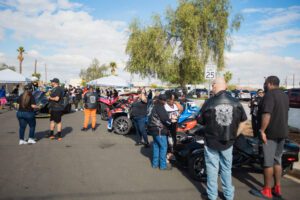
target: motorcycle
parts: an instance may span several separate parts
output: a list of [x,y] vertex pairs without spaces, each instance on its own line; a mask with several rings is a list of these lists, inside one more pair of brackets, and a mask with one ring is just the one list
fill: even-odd
[[122,94],[115,98],[111,98],[101,97],[98,99],[98,103],[97,112],[98,113],[101,115],[101,119],[106,121],[107,119],[108,121],[109,117],[108,113],[115,108],[117,108],[117,107],[121,100],[125,98],[127,101],[127,102],[131,104],[134,100],[138,96],[137,93],[128,93],[126,94]]
[[[49,101],[47,97],[46,92],[40,91],[34,91],[33,94],[34,99],[35,97],[36,104],[41,106],[40,109],[36,109],[35,111],[36,117],[40,117],[41,118],[46,117],[50,117],[49,110]],[[71,111],[71,106],[70,99],[68,94],[65,94],[63,98],[64,98],[64,100],[63,104],[64,108],[63,113],[70,113]]]
[[[206,178],[206,174],[204,154],[204,147],[205,143],[204,136],[204,131],[203,127],[199,127],[195,134],[192,135],[190,134],[180,139],[174,150],[174,154],[176,159],[176,163],[188,169],[190,176],[194,179],[200,181],[204,181]],[[237,138],[234,144],[233,149],[233,161],[232,165],[233,169],[238,168],[245,166],[250,166],[254,169],[263,169],[263,162],[262,145],[258,138],[251,137],[240,134]],[[282,157],[282,163],[283,175],[293,168],[293,163],[299,160],[298,156],[299,152],[299,145],[292,141],[287,139],[285,142],[284,149]]]
[[178,120],[177,133],[176,138],[177,136],[177,140],[180,140],[180,138],[185,136],[187,134],[194,133],[198,128],[197,119],[196,119],[199,115],[200,108],[195,105],[194,102],[187,102],[184,107],[185,107],[184,111],[181,114]]
[[129,112],[129,108],[130,104],[125,100],[124,100],[120,102],[120,103],[116,105],[114,109],[110,110],[108,113],[108,123],[107,128],[109,132],[113,131],[118,134],[123,135],[127,135],[130,131],[132,127],[132,122],[130,118]]

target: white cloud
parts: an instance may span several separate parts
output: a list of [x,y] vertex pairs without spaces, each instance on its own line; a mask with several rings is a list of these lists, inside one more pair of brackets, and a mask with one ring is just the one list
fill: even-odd
[[269,33],[258,34],[244,35],[233,36],[234,43],[233,50],[236,51],[245,51],[254,50],[262,52],[269,51],[267,52],[272,52],[278,50],[275,48],[282,48],[292,44],[300,44],[300,29],[288,29],[284,30],[276,31]]
[[290,57],[272,55],[265,53],[259,53],[251,51],[247,51],[243,52],[226,52],[227,69],[233,73],[233,83],[237,84],[239,79],[242,84],[262,86],[265,77],[272,75],[276,75],[281,79],[281,83],[284,83],[284,78],[288,77],[289,84],[291,83],[291,79],[294,73],[296,76],[296,82],[300,80],[300,73],[299,75],[300,67],[300,60]]
[[[27,41],[33,41],[31,46],[23,46],[27,51],[24,62],[24,73],[28,69],[27,74],[30,74],[32,63],[34,63],[34,59],[38,59],[38,63],[47,63],[49,74],[54,74],[63,79],[68,79],[78,75],[81,68],[87,67],[93,58],[98,58],[101,63],[107,63],[113,61],[120,63],[126,60],[125,49],[127,38],[127,27],[125,22],[95,19],[86,11],[82,9],[83,5],[65,0],[59,0],[55,1],[47,0],[38,0],[36,1],[26,0],[5,1],[7,6],[2,10],[0,10],[0,23],[3,28],[7,30],[11,30],[13,35],[9,36],[21,44]],[[7,59],[11,64],[18,65],[16,58],[15,60],[16,55],[9,55]],[[1,28],[0,30],[0,40],[1,38]]]
[[295,22],[300,22],[300,6],[291,6],[287,8],[247,8],[242,10],[242,13],[247,14],[262,14],[264,18],[257,22],[259,26],[258,28],[262,30],[268,30],[278,28],[283,28],[290,24],[294,23]]

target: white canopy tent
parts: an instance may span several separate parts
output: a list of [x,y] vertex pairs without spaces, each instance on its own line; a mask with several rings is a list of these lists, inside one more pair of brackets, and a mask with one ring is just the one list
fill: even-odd
[[4,84],[15,83],[23,83],[30,82],[31,80],[20,74],[16,72],[9,69],[4,69],[6,70],[1,70],[0,73],[0,83]]
[[129,82],[128,82],[122,78],[118,76],[112,75],[110,76],[104,77],[94,80],[91,81],[86,84],[91,85],[100,86],[109,87],[128,87],[130,86]]

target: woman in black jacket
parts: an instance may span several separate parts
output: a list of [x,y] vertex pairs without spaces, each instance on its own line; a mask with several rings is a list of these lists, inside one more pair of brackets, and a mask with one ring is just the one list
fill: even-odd
[[166,102],[166,96],[161,94],[158,99],[158,100],[155,104],[151,112],[148,124],[148,129],[150,133],[153,137],[153,148],[152,167],[154,168],[158,168],[158,167],[162,170],[171,169],[171,167],[167,165],[166,158],[168,145],[167,144],[167,136],[169,132],[169,126],[170,128],[172,122],[171,121],[164,107],[164,105]]

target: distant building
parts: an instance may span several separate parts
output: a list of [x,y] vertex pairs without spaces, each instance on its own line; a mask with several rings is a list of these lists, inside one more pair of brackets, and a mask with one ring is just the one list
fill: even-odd
[[81,86],[82,82],[82,79],[78,78],[79,79],[70,79],[69,82],[67,82],[68,85],[77,86]]

